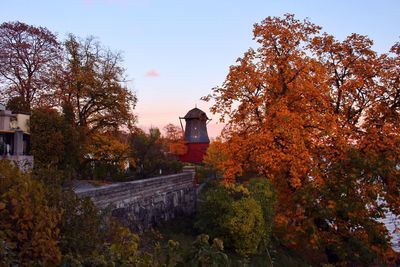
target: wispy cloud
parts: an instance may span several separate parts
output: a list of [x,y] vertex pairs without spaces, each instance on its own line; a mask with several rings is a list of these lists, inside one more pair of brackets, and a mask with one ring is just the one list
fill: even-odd
[[150,69],[152,70],[148,70],[145,75],[147,77],[158,77],[161,75],[154,69]]

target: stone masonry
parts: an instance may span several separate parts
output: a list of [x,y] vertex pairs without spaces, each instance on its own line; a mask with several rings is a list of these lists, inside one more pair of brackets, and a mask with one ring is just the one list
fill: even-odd
[[182,215],[190,215],[195,211],[196,199],[196,186],[194,182],[194,173],[190,170],[182,173],[140,180],[115,184],[88,189],[74,190],[80,198],[90,197],[98,208],[110,208],[113,216],[119,220],[125,225],[136,231],[142,231],[160,223]]

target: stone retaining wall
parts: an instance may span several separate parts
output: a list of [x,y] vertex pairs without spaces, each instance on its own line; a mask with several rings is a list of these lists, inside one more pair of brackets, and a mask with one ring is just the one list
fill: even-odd
[[76,190],[77,195],[82,198],[86,197],[90,197],[96,206],[100,208],[110,207],[112,211],[112,215],[119,219],[125,225],[136,231],[141,231],[161,222],[166,221],[181,215],[190,215],[195,211],[196,199],[196,186],[194,182],[194,172],[189,171],[177,174],[164,176],[129,182],[119,183],[90,189]]

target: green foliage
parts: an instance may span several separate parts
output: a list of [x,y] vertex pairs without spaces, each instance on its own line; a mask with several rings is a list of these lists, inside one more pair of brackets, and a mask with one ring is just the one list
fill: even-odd
[[[397,168],[389,161],[379,162],[379,159],[367,158],[354,150],[349,157],[331,165],[328,171],[330,179],[324,185],[319,188],[321,206],[310,209],[315,218],[321,239],[320,243],[325,250],[330,263],[342,263],[360,265],[380,264],[393,261],[395,254],[392,250],[387,228],[378,220],[384,216],[385,210],[390,208],[389,203],[380,200],[380,186],[375,181],[379,179],[386,179],[389,173]],[[361,182],[370,185],[360,187]],[[334,223],[334,228],[326,222]]]
[[60,244],[60,248],[63,254],[80,255],[84,257],[91,255],[94,251],[98,251],[100,248],[104,239],[104,232],[101,228],[102,221],[106,220],[104,215],[98,211],[91,200],[87,198],[83,199],[80,199],[72,192],[64,192],[62,198],[60,207],[64,210],[60,226],[61,233]]
[[34,155],[35,162],[34,166],[35,170],[44,169],[58,169],[63,159],[65,146],[64,145],[64,138],[62,128],[63,123],[62,116],[54,109],[41,108],[33,110],[30,120],[31,142],[31,150],[33,157]]
[[259,249],[265,249],[269,239],[274,211],[273,207],[274,203],[274,195],[271,186],[267,180],[256,179],[246,186],[240,185],[231,185],[227,186],[219,185],[214,185],[207,189],[200,199],[197,216],[196,227],[214,237],[220,237],[228,246],[232,246],[237,252],[243,255],[253,254],[257,253]]
[[227,255],[222,251],[224,250],[223,241],[217,238],[213,239],[212,245],[210,245],[209,240],[209,236],[204,234],[200,234],[197,238],[190,249],[188,254],[184,258],[184,262],[186,266],[211,267],[218,267],[229,266],[229,260]]
[[155,242],[154,250],[153,253],[146,253],[139,258],[138,259],[138,266],[165,267],[171,267],[178,266],[182,263],[182,259],[183,251],[180,246],[179,242],[173,240],[169,240],[165,245],[161,245],[159,241]]
[[233,202],[231,208],[226,216],[223,226],[229,232],[232,243],[238,253],[242,255],[253,254],[257,252],[259,246],[265,237],[265,222],[263,218],[263,213],[260,204],[255,200],[251,198],[244,198]]
[[166,267],[180,267],[189,266],[198,267],[229,266],[229,257],[223,252],[224,248],[222,240],[214,239],[211,246],[209,242],[209,236],[201,233],[194,242],[186,247],[182,247],[179,242],[170,239],[166,244],[162,245],[160,242],[156,242],[153,253],[146,253],[139,258],[138,257],[137,266]]
[[80,159],[82,158],[81,151],[81,147],[82,139],[83,134],[79,130],[74,123],[75,119],[73,108],[71,104],[67,102],[63,103],[62,126],[63,141],[64,149],[64,153],[63,158],[61,162],[61,167],[64,171],[65,180],[70,180],[78,176],[77,171],[79,167]]
[[60,246],[63,256],[63,266],[129,266],[129,264],[134,264],[137,260],[137,254],[139,238],[127,228],[122,226],[111,217],[108,210],[98,210],[89,198],[80,199],[72,192],[63,192],[60,204],[64,211],[60,226],[61,233]]
[[231,208],[233,200],[228,191],[225,187],[218,185],[214,185],[209,188],[205,188],[206,191],[200,195],[196,221],[194,226],[199,229],[203,232],[207,233],[213,237],[221,237],[224,241],[228,238],[224,237],[227,235],[226,230],[222,228],[223,223],[224,225],[225,214],[227,214]]
[[108,260],[113,262],[120,266],[126,264],[134,264],[137,259],[137,255],[139,239],[138,235],[134,234],[127,228],[122,226],[118,223],[114,221],[111,221],[107,235],[105,246],[108,251],[107,256],[108,254]]
[[[81,144],[83,135],[74,124],[74,116],[71,105],[66,102],[63,106],[63,113],[61,114],[55,109],[42,108],[33,110],[30,122],[31,138],[32,154],[35,160],[34,169],[34,173],[39,177],[57,178],[61,181],[67,181],[77,177],[78,173],[79,165],[82,160],[82,149]],[[46,182],[54,182],[47,179]]]
[[275,195],[273,188],[271,184],[268,180],[261,178],[254,178],[247,184],[247,188],[248,188],[252,197],[260,204],[265,224],[264,233],[264,237],[263,241],[267,242],[263,245],[268,245],[269,240],[272,233],[272,228],[274,217],[275,212],[274,211],[274,205],[276,200]]
[[50,206],[45,198],[46,192],[44,185],[40,182],[32,179],[30,175],[19,172],[19,170],[7,161],[0,161],[0,240],[1,246],[0,253],[6,256],[3,259],[5,266],[10,265],[14,262],[22,266],[31,266],[35,265],[44,266],[53,266],[59,262],[61,255],[57,243],[59,232],[57,226],[61,216],[61,212]]
[[139,129],[131,135],[131,144],[132,156],[135,160],[135,166],[131,167],[131,173],[137,178],[145,178],[169,174],[176,173],[182,169],[182,163],[168,156],[168,147],[158,128],[153,128],[147,133]]

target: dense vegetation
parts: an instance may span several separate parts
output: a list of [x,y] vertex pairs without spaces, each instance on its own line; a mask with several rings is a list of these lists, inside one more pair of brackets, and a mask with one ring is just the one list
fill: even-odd
[[204,99],[216,101],[211,111],[219,114],[226,125],[221,137],[211,143],[202,167],[198,167],[199,181],[205,184],[199,196],[197,215],[188,224],[183,241],[165,239],[147,234],[140,236],[114,220],[108,210],[97,210],[90,200],[77,198],[69,189],[70,181],[77,179],[92,179],[120,181],[178,172],[182,165],[175,157],[186,152],[181,131],[173,125],[167,125],[165,137],[158,129],[152,129],[147,133],[135,127],[134,108],[137,98],[125,85],[125,75],[120,54],[106,49],[92,37],[81,39],[71,34],[62,43],[46,28],[32,26],[17,22],[0,24],[0,97],[12,111],[31,113],[30,127],[34,168],[30,174],[22,173],[9,162],[0,160],[0,266],[260,266],[279,265],[394,266],[399,263],[399,256],[391,246],[387,229],[380,221],[387,211],[400,216],[400,43],[395,44],[388,54],[378,55],[372,48],[373,41],[365,36],[353,34],[340,42],[308,20],[300,21],[290,14],[281,18],[269,17],[254,27],[254,38],[258,44],[257,48],[248,50],[230,69],[225,82]]

